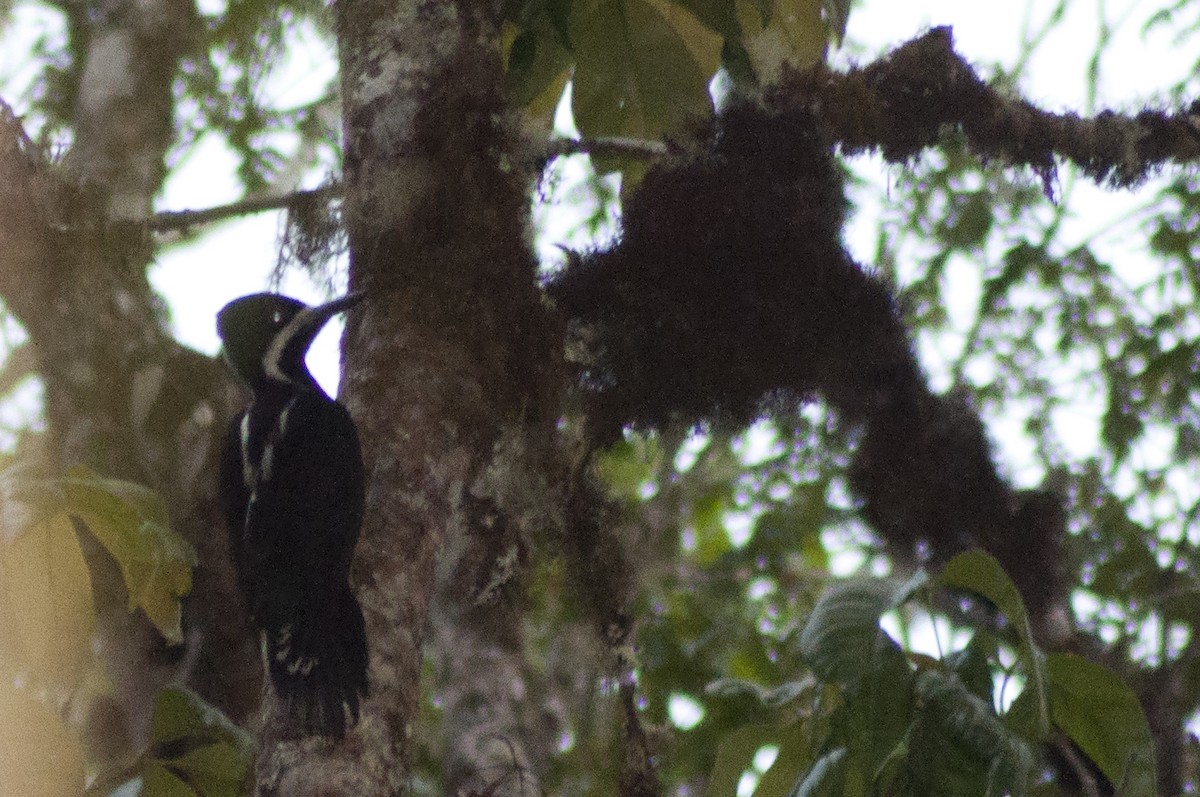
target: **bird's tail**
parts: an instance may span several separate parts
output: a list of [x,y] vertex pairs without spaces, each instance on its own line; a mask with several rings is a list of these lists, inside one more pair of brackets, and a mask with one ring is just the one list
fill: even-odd
[[343,587],[329,604],[313,607],[297,607],[287,620],[265,634],[267,665],[274,688],[291,720],[308,734],[343,738],[348,718],[351,725],[358,720],[360,701],[368,692],[367,673],[368,658],[364,621],[359,604],[348,587]]

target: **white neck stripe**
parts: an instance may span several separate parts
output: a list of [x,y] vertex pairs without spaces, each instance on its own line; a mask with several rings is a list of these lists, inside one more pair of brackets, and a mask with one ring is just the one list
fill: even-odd
[[281,382],[295,384],[293,380],[281,370],[281,362],[286,346],[312,319],[314,315],[312,308],[305,308],[296,314],[274,337],[262,361],[263,369],[268,378]]

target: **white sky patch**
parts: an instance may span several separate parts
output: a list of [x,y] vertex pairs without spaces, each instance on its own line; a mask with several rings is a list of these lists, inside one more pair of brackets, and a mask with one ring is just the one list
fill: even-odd
[[1078,623],[1083,624],[1091,622],[1098,616],[1102,605],[1097,595],[1087,590],[1077,589],[1072,591],[1070,598],[1072,609]]
[[731,544],[736,548],[740,548],[746,544],[752,536],[755,514],[744,511],[731,511],[723,514],[722,523]]
[[732,448],[743,467],[752,467],[784,454],[784,448],[779,439],[778,429],[774,422],[764,419],[755,422],[742,433],[733,439]]
[[673,725],[681,730],[686,731],[692,729],[702,721],[705,715],[704,709],[701,703],[691,696],[681,693],[672,693],[668,699],[668,716]]
[[1050,412],[1051,421],[1059,441],[1068,455],[1079,462],[1098,455],[1100,450],[1100,429],[1103,416],[1106,411],[1106,401],[1098,392],[1083,389],[1083,385],[1073,401],[1053,407]]
[[836,577],[846,577],[858,572],[867,559],[866,553],[859,548],[831,548],[827,546],[829,553],[829,573]]
[[1165,639],[1166,649],[1165,654],[1168,661],[1176,661],[1183,653],[1191,639],[1192,629],[1188,625],[1176,622],[1168,627]]
[[771,594],[774,590],[774,581],[769,578],[764,577],[755,579],[748,585],[746,593],[748,598],[752,600],[760,600]]
[[983,417],[989,438],[995,446],[998,461],[1003,463],[1005,471],[1019,489],[1039,485],[1044,477],[1044,469],[1037,459],[1037,451],[1035,442],[1026,430],[1027,415],[1018,410],[1004,415],[994,416],[984,413]]
[[[543,193],[533,205],[532,216],[536,233],[535,246],[541,264],[565,265],[567,256],[560,247],[580,252],[589,250],[613,238],[619,231],[619,208],[614,205],[604,209],[605,217],[597,230],[589,231],[586,222],[602,209],[592,189],[596,176],[589,157],[585,155],[572,155],[555,159],[544,174],[538,189]],[[554,120],[554,135],[577,140],[581,136],[574,124],[571,110],[572,86],[569,82],[556,109]],[[620,177],[617,172],[601,178],[601,182],[616,196],[620,191]]]
[[703,452],[711,442],[711,436],[704,432],[693,430],[680,446],[675,457],[674,466],[677,473],[686,473],[694,466]]
[[761,773],[765,773],[773,765],[779,754],[779,745],[767,745],[758,749],[754,755],[752,761],[752,765],[755,770]]
[[[978,263],[969,260],[961,254],[956,254],[948,260],[939,285],[942,296],[946,301],[947,312],[953,333],[949,336],[952,343],[956,343],[960,353],[966,341],[966,336],[978,316],[978,308],[983,290],[982,272]],[[962,354],[956,352],[956,359]]]
[[287,44],[280,62],[273,69],[261,89],[263,95],[271,98],[273,104],[285,109],[298,107],[318,101],[333,86],[337,76],[338,64],[336,52],[331,42],[321,36],[310,20],[300,20],[288,33]]
[[761,779],[761,775],[753,771],[746,771],[740,776],[736,789],[736,797],[751,797],[756,789]]
[[1026,681],[1025,677],[1019,673],[1006,674],[998,672],[993,674],[993,692],[997,711],[1006,712],[1018,696],[1023,692]]
[[1151,422],[1145,425],[1142,436],[1135,442],[1131,449],[1132,459],[1136,466],[1141,470],[1162,470],[1172,464],[1173,451],[1176,433],[1175,429],[1164,424]]
[[0,29],[0,91],[5,101],[13,105],[16,112],[20,115],[26,112],[21,103],[28,100],[30,93],[41,73],[41,64],[30,57],[31,44],[38,39],[45,39],[47,46],[54,51],[66,48],[67,34],[64,14],[43,4],[28,2],[19,2],[13,7],[11,19],[7,25]]
[[202,15],[209,16],[217,16],[223,14],[228,6],[227,0],[197,0],[197,9]]
[[954,627],[946,617],[933,616],[918,607],[908,611],[907,621],[900,610],[891,610],[880,617],[880,628],[899,645],[906,650],[940,659],[953,652],[965,648],[974,634],[970,629]]
[[1156,667],[1161,664],[1163,651],[1162,646],[1163,636],[1162,619],[1158,612],[1152,610],[1138,629],[1136,637],[1130,647],[1129,654],[1132,660],[1140,662],[1149,667]]
[[898,611],[892,610],[882,615],[879,622],[880,628],[890,637],[895,641],[902,646],[906,644],[906,636],[905,629]]

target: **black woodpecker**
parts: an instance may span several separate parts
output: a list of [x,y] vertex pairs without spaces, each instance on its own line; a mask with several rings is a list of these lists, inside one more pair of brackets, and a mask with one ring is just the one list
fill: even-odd
[[362,294],[353,294],[313,308],[279,294],[261,293],[237,299],[218,312],[217,327],[228,363],[253,392],[251,404],[230,425],[222,458],[219,491],[230,534],[231,551],[252,620],[263,636],[265,661],[275,690],[290,715],[307,734],[343,738],[347,722],[357,722],[360,701],[367,693],[367,648],[362,611],[348,584],[349,570],[363,515],[365,476],[356,428],[348,411],[324,392],[306,368],[304,356],[319,331],[330,318],[358,302]]

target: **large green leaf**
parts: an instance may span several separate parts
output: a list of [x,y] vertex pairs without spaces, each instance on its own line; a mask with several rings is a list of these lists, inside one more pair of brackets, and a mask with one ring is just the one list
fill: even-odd
[[[701,64],[689,43],[662,11],[646,0],[581,0],[573,5],[570,35],[575,46],[576,64],[572,97],[575,120],[580,131],[587,137],[620,135],[652,139],[680,129],[688,119],[703,117],[712,112],[707,86],[713,72]],[[719,62],[720,40],[715,38],[712,63]],[[675,13],[687,14],[679,7]]]
[[505,89],[510,103],[526,109],[533,118],[549,129],[553,123],[553,116],[566,83],[573,58],[549,26],[544,25],[518,31],[510,27],[505,33],[513,37],[508,46]]
[[741,43],[761,84],[777,81],[785,65],[801,69],[810,67],[824,60],[829,36],[828,28],[822,14],[822,0],[740,0],[737,4],[739,24],[742,32]]
[[918,719],[910,736],[910,772],[929,794],[972,794],[1020,797],[1025,794],[1033,767],[1033,756],[1025,742],[1007,728],[993,712],[991,705],[970,692],[955,674],[926,669],[917,678]]
[[857,681],[871,671],[884,635],[879,626],[880,616],[905,602],[926,582],[924,571],[920,572],[906,583],[891,579],[858,578],[835,584],[828,589],[815,606],[799,637],[800,653],[821,679],[830,682],[847,683]]
[[[247,791],[253,759],[253,741],[249,734],[236,726],[218,710],[205,702],[197,695],[183,688],[167,688],[158,696],[152,721],[152,754],[147,761],[143,775],[148,781],[161,784],[167,794],[193,794],[199,797],[237,797]],[[143,793],[153,795],[159,792],[148,791]]]
[[101,477],[81,466],[73,469],[61,483],[65,500],[64,511],[79,518],[119,565],[129,594],[130,609],[141,608],[167,640],[173,643],[182,642],[179,600],[190,591],[195,555],[188,543],[169,528],[167,509],[160,496],[149,488],[129,482]]
[[1088,756],[1111,782],[1120,785],[1120,793],[1129,797],[1153,797],[1156,792],[1154,742],[1145,716],[1135,693],[1107,668],[1073,654],[1051,654],[1047,660],[1053,720]]
[[775,760],[771,766],[763,775],[754,793],[754,797],[787,797],[797,785],[802,775],[810,769],[814,764],[812,751],[820,741],[812,738],[811,723],[800,720],[785,730],[780,740],[779,750]]
[[736,39],[741,37],[741,29],[738,21],[735,0],[678,0],[679,4],[686,8],[691,12],[706,26],[727,39]]
[[24,797],[56,797],[81,794],[85,780],[85,755],[77,733],[64,723],[60,708],[34,688],[18,688],[13,671],[4,668],[0,682],[0,794]]
[[1036,725],[1033,731],[1035,738],[1044,739],[1050,729],[1050,715],[1045,656],[1034,642],[1028,616],[1019,591],[994,557],[982,551],[974,550],[956,556],[942,571],[938,581],[944,588],[968,591],[986,598],[1000,611],[1016,631],[1020,640],[1020,653],[1029,680],[1027,690],[1031,690],[1036,712],[1034,716]]
[[779,729],[772,725],[760,724],[741,727],[728,734],[718,746],[715,761],[709,776],[707,786],[704,793],[706,797],[733,797],[737,792],[737,785],[743,773],[748,769],[757,750],[765,745],[775,743],[779,734]]
[[38,685],[63,698],[74,693],[87,671],[94,663],[91,640],[95,613],[88,569],[71,522],[63,515],[52,515],[31,524],[0,546],[0,665],[9,672],[30,672]]
[[846,749],[840,748],[827,753],[817,760],[812,768],[801,782],[797,785],[791,797],[833,797],[842,793],[841,784],[845,769]]

